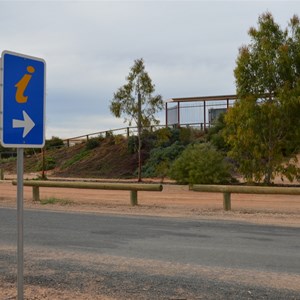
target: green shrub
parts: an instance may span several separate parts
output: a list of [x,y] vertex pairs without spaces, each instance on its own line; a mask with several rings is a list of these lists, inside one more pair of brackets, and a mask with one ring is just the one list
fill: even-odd
[[114,145],[115,143],[115,137],[112,131],[106,131],[105,134],[105,141],[110,145]]
[[[44,159],[44,171],[51,170],[55,168],[56,164],[56,162],[54,158],[49,156],[46,156]],[[37,172],[38,171],[42,171],[43,169],[43,161],[41,161],[43,160],[39,161],[36,167]]]
[[166,176],[173,161],[181,154],[185,147],[178,142],[175,142],[175,143],[168,147],[162,148],[164,147],[155,148],[150,152],[150,156],[146,163],[143,167],[142,170],[144,178],[145,177],[164,177]]
[[45,148],[47,149],[56,148],[60,148],[64,146],[64,144],[63,140],[58,137],[52,136],[52,138],[48,140],[46,140],[45,144]]
[[168,127],[163,127],[154,132],[156,141],[155,142],[154,147],[164,147],[172,145],[170,143],[171,134],[172,136],[171,129]]
[[132,154],[137,153],[138,149],[138,137],[136,136],[130,136],[128,139],[128,153]]
[[179,139],[182,144],[186,145],[192,142],[193,138],[193,129],[188,127],[182,127],[180,128],[179,129]]
[[148,130],[143,130],[141,136],[142,145],[142,149],[147,150],[145,151],[150,151],[155,145],[157,140],[157,136],[156,136],[155,132],[152,132]]
[[91,150],[98,147],[100,145],[100,141],[99,138],[93,138],[89,139],[86,143],[85,147],[87,150]]
[[228,152],[230,150],[224,139],[223,132],[223,131],[225,127],[225,123],[224,118],[225,114],[223,113],[221,113],[218,118],[214,120],[213,126],[211,126],[208,130],[207,137],[207,141],[211,143],[212,145],[216,147],[216,149],[224,152]]
[[175,179],[178,183],[187,184],[216,184],[227,183],[231,181],[232,177],[230,173],[230,164],[225,161],[223,155],[215,149],[210,143],[205,143],[201,144],[190,145],[187,147],[173,164],[170,171],[170,178]]

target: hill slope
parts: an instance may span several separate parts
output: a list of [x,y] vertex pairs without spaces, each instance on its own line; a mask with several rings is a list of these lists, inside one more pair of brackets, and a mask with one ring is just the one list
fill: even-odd
[[[57,149],[45,150],[45,156],[46,166],[50,164],[56,165],[53,170],[46,172],[54,176],[67,177],[118,178],[132,178],[137,168],[137,153],[130,154],[127,148],[127,144],[124,140],[117,143],[109,139],[106,139],[101,142],[99,146],[93,149],[88,150],[85,142],[68,148],[64,147]],[[24,171],[26,173],[41,171],[42,161],[42,154],[38,153],[25,158]],[[2,162],[0,167],[4,169],[6,173],[16,173],[16,161],[10,161],[8,162]]]

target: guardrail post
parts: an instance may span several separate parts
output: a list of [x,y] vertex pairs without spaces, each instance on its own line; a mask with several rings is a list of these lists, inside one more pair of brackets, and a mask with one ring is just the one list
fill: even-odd
[[135,206],[138,205],[137,190],[134,190],[130,191],[131,206]]
[[39,187],[38,186],[34,186],[32,187],[33,197],[33,201],[40,201]]
[[224,192],[223,195],[223,208],[226,212],[227,211],[231,210],[231,193],[227,192]]
[[0,172],[0,180],[4,180],[4,171],[1,167]]

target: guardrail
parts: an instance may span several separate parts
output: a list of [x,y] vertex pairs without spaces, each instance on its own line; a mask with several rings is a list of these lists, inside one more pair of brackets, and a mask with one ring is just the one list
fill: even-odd
[[246,194],[271,194],[296,195],[300,195],[300,187],[272,187],[250,186],[244,186],[222,185],[203,185],[197,184],[191,186],[189,190],[200,192],[223,193],[223,209],[227,211],[231,209],[231,193]]
[[[130,191],[130,202],[132,206],[138,205],[138,191],[162,191],[164,187],[160,184],[142,184],[136,183],[138,184],[132,183],[99,183],[77,182],[70,182],[48,181],[25,180],[23,183],[24,186],[31,186],[33,193],[33,201],[40,201],[40,197],[39,188],[42,187],[66,188],[87,189],[91,189],[114,190],[125,190]],[[17,185],[17,181],[15,179],[12,183],[13,185]]]

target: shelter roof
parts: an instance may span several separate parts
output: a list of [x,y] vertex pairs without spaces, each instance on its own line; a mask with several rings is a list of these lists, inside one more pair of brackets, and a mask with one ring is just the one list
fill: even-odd
[[195,102],[199,101],[202,102],[207,101],[211,101],[230,100],[235,100],[237,99],[237,95],[219,95],[215,96],[206,96],[192,97],[176,98],[172,98],[166,101],[169,102]]

